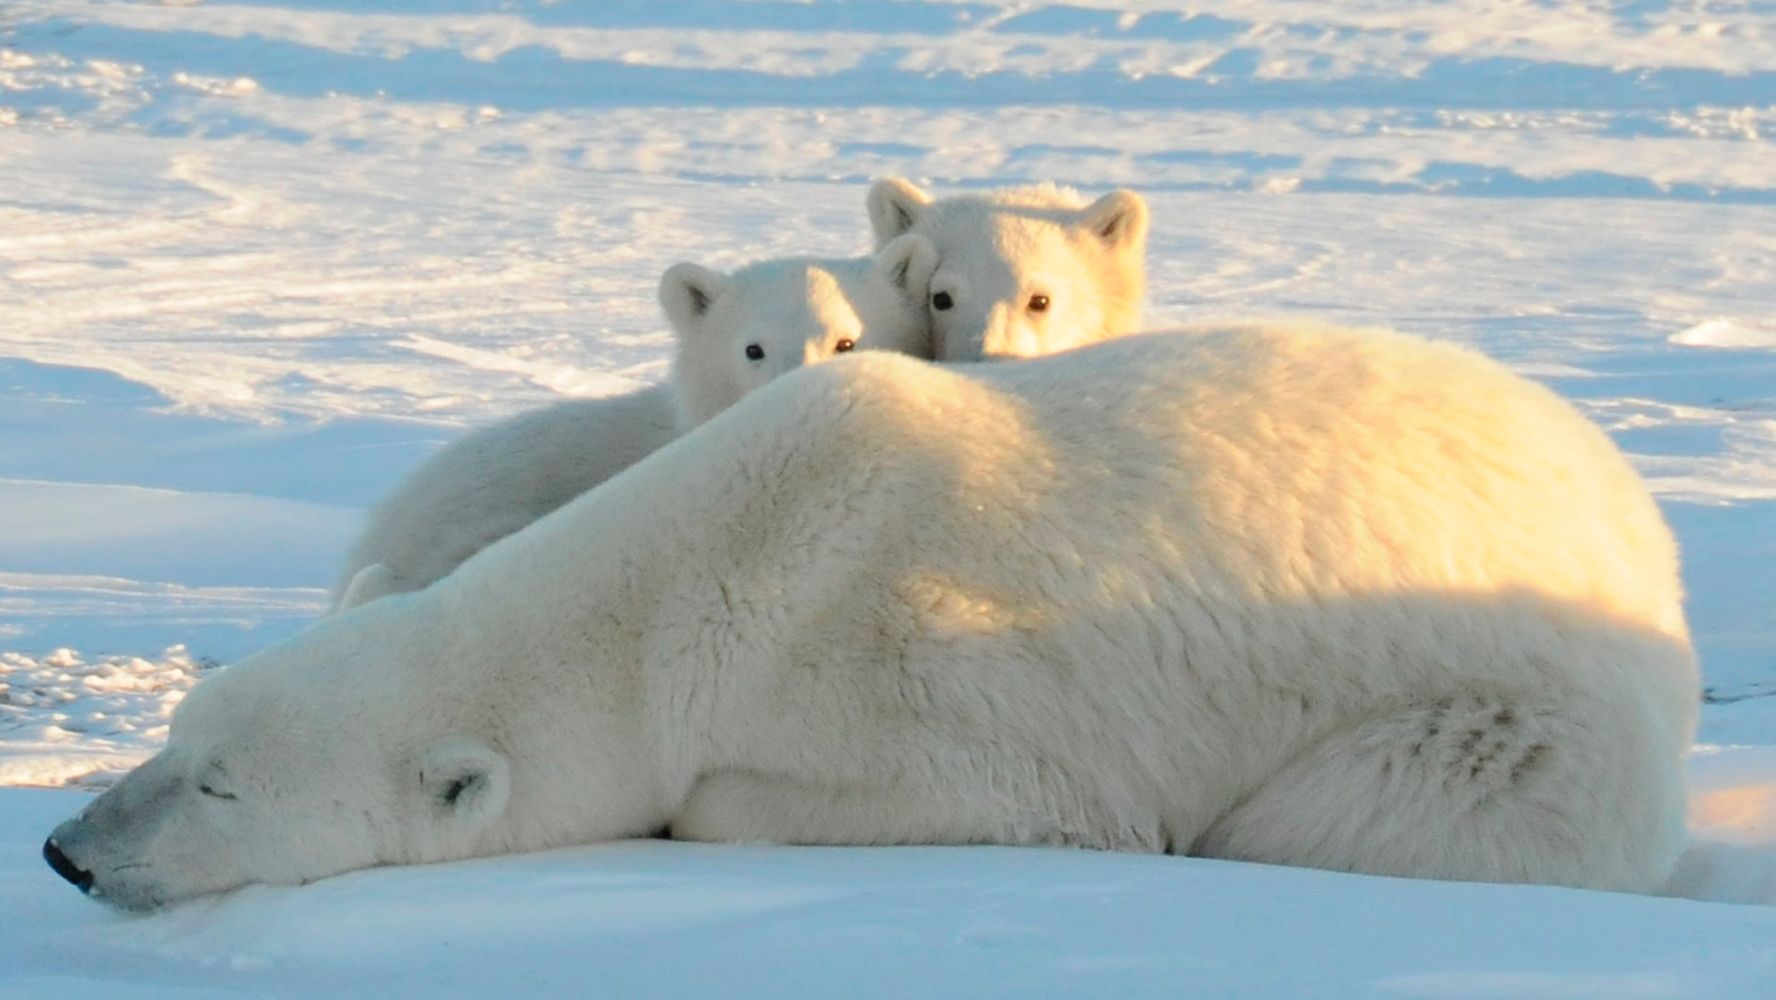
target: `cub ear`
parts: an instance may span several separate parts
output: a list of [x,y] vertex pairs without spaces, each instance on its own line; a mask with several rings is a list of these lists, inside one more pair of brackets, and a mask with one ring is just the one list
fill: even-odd
[[1079,212],[1077,225],[1090,231],[1113,250],[1139,252],[1144,249],[1148,229],[1149,215],[1145,200],[1138,194],[1125,188],[1108,193]]
[[933,200],[930,195],[903,178],[893,177],[878,181],[870,189],[866,202],[878,249],[884,248],[890,241],[910,230]]
[[339,601],[337,611],[342,612],[370,602],[394,592],[394,574],[385,564],[375,563],[363,567],[354,574]]
[[873,274],[922,310],[931,279],[938,265],[939,259],[935,245],[923,235],[909,233],[891,240],[878,255],[872,267]]
[[420,767],[419,784],[426,808],[446,823],[466,833],[476,833],[504,813],[510,794],[510,768],[505,757],[481,741],[459,738],[438,743],[426,753]]
[[726,290],[728,280],[724,275],[693,263],[682,262],[669,267],[662,276],[659,288],[659,299],[670,323],[681,336],[698,329],[715,300]]

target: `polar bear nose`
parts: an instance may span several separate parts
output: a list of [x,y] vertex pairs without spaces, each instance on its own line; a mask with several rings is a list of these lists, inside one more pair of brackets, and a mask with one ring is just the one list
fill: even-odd
[[81,868],[68,858],[55,841],[54,836],[44,841],[43,856],[52,869],[59,875],[85,893],[90,892],[93,882],[93,873]]

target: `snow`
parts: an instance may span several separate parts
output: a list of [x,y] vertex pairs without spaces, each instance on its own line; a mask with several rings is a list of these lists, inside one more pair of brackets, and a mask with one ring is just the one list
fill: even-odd
[[[8,830],[0,847],[0,886],[29,919],[0,940],[0,967],[18,996],[111,996],[132,986],[141,996],[228,995],[663,995],[908,996],[1641,997],[1766,998],[1776,967],[1776,907],[1710,904],[1549,888],[1412,881],[1179,858],[996,848],[798,849],[637,841],[432,867],[368,870],[297,889],[256,887],[142,919],[111,915],[36,872],[30,838]],[[9,804],[42,827],[81,804],[72,793],[17,791]]]
[[1708,698],[1692,772],[1692,848],[1673,890],[1703,900],[1776,903],[1776,72],[1776,16],[1766,4],[1665,0],[1626,4],[1233,0],[1198,10],[1150,2],[570,0],[11,0],[0,7],[0,534],[0,909],[0,994],[162,996],[237,993],[711,992],[1477,996],[1768,996],[1776,961],[1771,908],[1526,888],[1401,882],[1187,860],[998,850],[798,851],[640,843],[344,877],[301,890],[256,889],[146,919],[114,917],[61,886],[34,855],[45,831],[83,799],[105,785],[159,745],[170,710],[204,672],[295,632],[314,616],[363,508],[416,462],[470,426],[563,396],[620,393],[664,377],[668,340],[653,297],[658,273],[679,258],[726,268],[764,255],[862,253],[866,182],[896,172],[946,190],[1042,180],[1142,190],[1152,204],[1151,319],[1162,323],[1288,314],[1406,329],[1476,346],[1568,396],[1633,455],[1679,535]]
[[1713,319],[1681,331],[1670,338],[1671,343],[1686,346],[1739,349],[1776,348],[1776,323],[1737,322],[1723,319]]
[[154,659],[112,655],[88,663],[78,652],[63,647],[39,658],[11,652],[0,654],[0,786],[75,786],[103,787],[139,763],[149,747],[165,742],[169,715],[210,664],[194,660],[183,646],[173,646]]

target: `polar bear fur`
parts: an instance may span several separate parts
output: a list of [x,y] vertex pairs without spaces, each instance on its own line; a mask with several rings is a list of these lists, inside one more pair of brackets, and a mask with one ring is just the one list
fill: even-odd
[[[623,470],[784,372],[852,350],[889,350],[930,358],[924,293],[937,257],[924,237],[908,236],[892,242],[872,259],[793,258],[758,262],[726,275],[692,263],[675,264],[661,278],[659,297],[677,339],[669,384],[609,398],[571,400],[527,412],[467,435],[425,461],[372,510],[367,525],[350,551],[334,589],[333,608],[344,609],[390,593],[422,589],[492,542],[510,534]],[[760,359],[748,358],[748,347],[758,348]]]
[[1073,190],[1046,184],[937,199],[902,178],[878,181],[867,196],[868,211],[879,247],[908,232],[926,235],[937,248],[941,262],[929,285],[935,356],[940,360],[970,361],[991,358],[1040,356],[1140,330],[1149,211],[1144,200],[1133,191],[1117,190],[1089,204]]
[[1463,349],[1390,334],[1247,328],[1127,338],[1036,361],[945,368],[890,354],[862,355],[792,373],[540,521],[490,547],[429,589],[365,604],[203,681],[176,712],[166,749],[55,831],[46,849],[116,904],[140,907],[250,882],[299,882],[369,865],[433,861],[669,832],[683,838],[821,844],[1006,843],[1175,852],[1394,875],[1650,890],[1667,878],[1684,838],[1680,766],[1695,724],[1698,691],[1671,534],[1633,470],[1605,437],[1554,395]]

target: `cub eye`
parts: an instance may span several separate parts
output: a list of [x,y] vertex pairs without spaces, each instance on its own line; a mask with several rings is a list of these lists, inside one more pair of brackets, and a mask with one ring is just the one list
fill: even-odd
[[842,338],[835,345],[835,352],[847,352],[852,351],[855,347],[855,340],[848,338]]
[[747,345],[744,352],[747,359],[754,361],[762,360],[766,355],[761,345],[756,343],[752,343]]
[[1028,303],[1028,308],[1030,312],[1041,313],[1048,310],[1050,303],[1050,298],[1046,295],[1038,294],[1032,296]]
[[220,791],[208,784],[199,784],[199,790],[203,795],[214,798],[224,800],[234,800],[238,797],[234,794]]
[[952,308],[954,304],[951,295],[947,292],[938,292],[933,295],[931,302],[934,309],[941,311],[946,311]]

